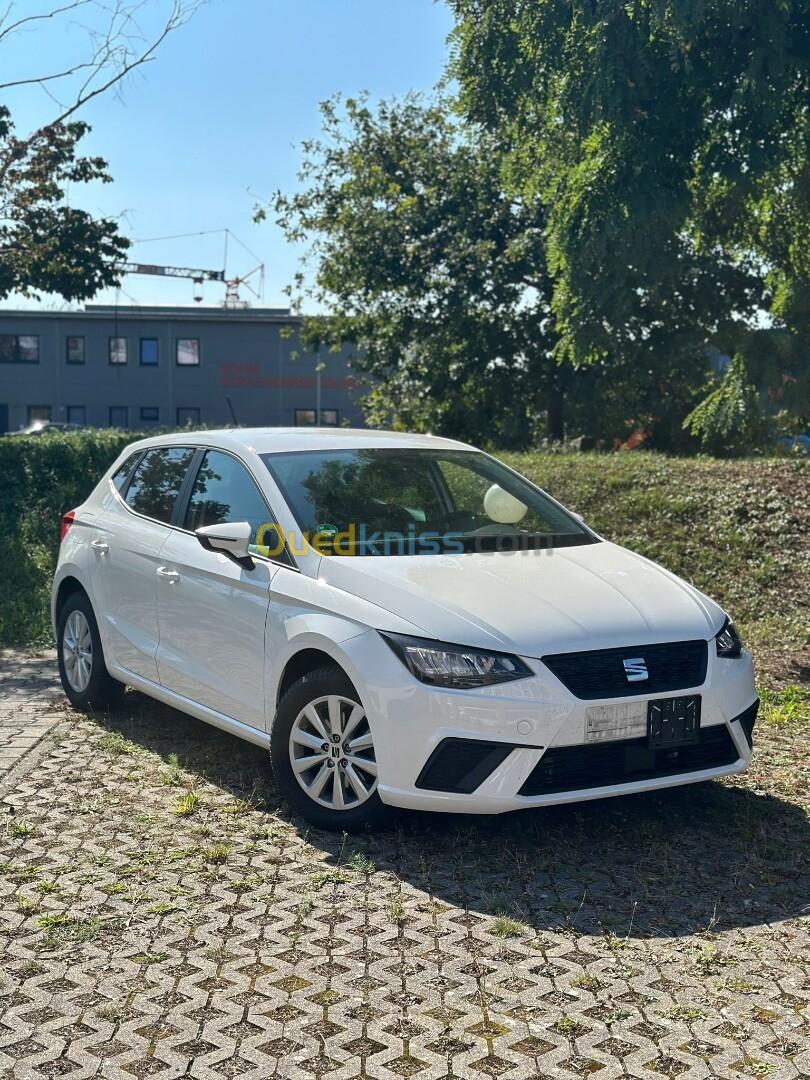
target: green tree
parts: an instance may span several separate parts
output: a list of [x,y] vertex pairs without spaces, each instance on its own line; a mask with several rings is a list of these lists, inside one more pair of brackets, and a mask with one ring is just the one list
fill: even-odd
[[76,146],[88,128],[78,121],[48,126],[31,139],[16,139],[8,110],[0,105],[0,300],[15,291],[27,295],[38,292],[55,293],[68,300],[90,298],[102,287],[117,283],[116,263],[122,259],[129,245],[113,219],[99,218],[65,204],[65,185],[99,180],[110,182],[103,159],[77,157]]
[[330,101],[323,106],[323,138],[305,143],[300,190],[292,195],[279,194],[272,203],[288,240],[309,242],[315,283],[305,289],[303,274],[297,278],[298,303],[306,299],[330,314],[305,320],[304,333],[310,339],[335,346],[346,341],[356,344],[355,365],[377,381],[368,401],[371,420],[514,445],[526,444],[535,420],[544,416],[549,437],[562,438],[564,395],[573,375],[553,361],[555,339],[549,307],[550,286],[543,255],[543,207],[506,196],[501,181],[502,160],[494,138],[471,133],[456,121],[446,102],[409,98],[371,110],[364,100]]
[[456,14],[452,74],[459,80],[464,114],[498,137],[507,157],[506,173],[510,189],[549,206],[545,253],[554,280],[553,307],[561,337],[561,355],[580,361],[626,354],[653,327],[667,325],[692,334],[695,344],[712,339],[732,318],[753,318],[777,296],[785,310],[810,276],[810,0],[580,0],[449,0]]
[[[115,220],[66,205],[67,186],[111,179],[103,158],[78,156],[77,146],[90,128],[74,116],[92,100],[118,86],[129,73],[152,60],[161,43],[192,16],[202,0],[161,0],[149,26],[139,21],[147,16],[140,1],[107,3],[102,0],[65,0],[33,11],[30,4],[8,0],[0,14],[0,58],[3,64],[0,88],[0,300],[17,291],[22,294],[53,293],[70,301],[91,298],[99,289],[118,282],[117,266],[130,245]],[[19,46],[24,34],[45,29],[64,38],[63,65],[51,73],[34,67],[40,56],[35,48],[24,54]],[[20,134],[15,128],[10,101],[42,91],[47,114],[33,130]],[[83,51],[72,52],[75,36],[68,33],[79,8],[88,28]],[[26,54],[30,58],[31,70],[22,62]]]

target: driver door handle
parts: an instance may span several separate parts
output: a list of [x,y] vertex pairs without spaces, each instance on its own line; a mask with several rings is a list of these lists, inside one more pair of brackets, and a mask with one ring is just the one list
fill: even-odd
[[100,555],[104,555],[108,553],[109,549],[109,545],[105,541],[97,539],[91,542],[91,547]]
[[179,582],[180,575],[177,571],[171,570],[164,566],[162,566],[157,568],[157,575],[172,584]]

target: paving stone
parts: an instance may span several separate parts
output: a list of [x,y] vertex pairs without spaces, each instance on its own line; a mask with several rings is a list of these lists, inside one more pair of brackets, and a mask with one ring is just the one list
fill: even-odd
[[[760,731],[754,767],[745,778],[693,788],[488,819],[404,815],[389,833],[349,838],[320,832],[291,817],[276,791],[263,752],[131,692],[112,716],[82,717],[70,711],[58,690],[53,653],[7,650],[0,655],[0,1076],[16,1080],[43,1078],[305,1080],[488,1080],[654,1077],[797,1080],[810,1076],[810,743],[801,729]],[[175,805],[190,790],[200,797],[192,815],[177,815]]]

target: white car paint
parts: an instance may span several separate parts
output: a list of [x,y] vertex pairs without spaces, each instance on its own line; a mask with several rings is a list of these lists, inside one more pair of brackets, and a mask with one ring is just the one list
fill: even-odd
[[[297,521],[259,455],[300,450],[382,447],[470,449],[463,444],[434,437],[338,429],[235,429],[159,436],[129,446],[80,508],[61,548],[53,589],[54,626],[61,585],[71,578],[86,591],[96,613],[108,669],[114,677],[162,701],[260,745],[268,746],[285,665],[306,648],[329,654],[349,675],[365,708],[374,737],[381,800],[392,805],[472,813],[489,813],[670,786],[742,771],[750,759],[750,746],[736,719],[757,700],[749,653],[734,659],[718,658],[712,642],[727,618],[721,608],[695,588],[645,558],[609,542],[528,552],[346,558],[323,556],[305,543],[295,550],[295,568],[258,557],[251,571],[200,545],[193,533],[137,515],[124,504],[109,479],[132,451],[161,445],[217,448],[234,455],[246,466],[284,532],[297,532]],[[634,648],[697,639],[709,642],[706,681],[674,693],[702,695],[702,729],[726,727],[739,755],[722,767],[535,796],[517,794],[548,748],[584,745],[590,709],[647,702],[635,696],[580,700],[542,662],[543,655],[620,647]],[[528,679],[471,690],[441,689],[417,681],[379,633],[397,633],[518,655],[533,673]],[[472,794],[419,789],[415,783],[432,751],[446,738],[481,739],[514,747]]]

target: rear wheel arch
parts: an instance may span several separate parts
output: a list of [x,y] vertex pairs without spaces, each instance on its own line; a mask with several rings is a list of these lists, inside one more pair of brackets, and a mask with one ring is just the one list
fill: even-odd
[[87,596],[87,591],[82,584],[76,577],[69,575],[64,578],[60,583],[57,592],[54,610],[55,622],[57,626],[62,612],[69,597],[77,593],[82,593]]
[[108,673],[97,622],[91,601],[86,591],[76,579],[72,578],[73,585],[66,589],[57,615],[56,636],[57,658],[61,683],[66,695],[74,708],[85,710],[105,710],[113,707],[120,702],[125,690],[125,685]]

